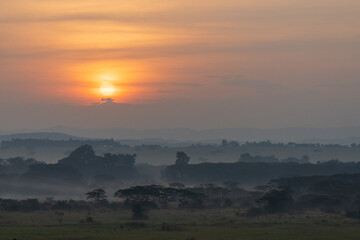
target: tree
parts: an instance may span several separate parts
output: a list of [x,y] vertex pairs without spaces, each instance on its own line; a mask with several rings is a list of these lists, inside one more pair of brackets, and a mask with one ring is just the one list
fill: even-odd
[[200,193],[207,196],[208,197],[208,201],[207,202],[213,206],[219,207],[223,205],[228,196],[230,192],[230,190],[226,188],[221,187],[214,184],[201,184],[199,185],[194,187],[188,190],[194,191],[192,192]]
[[96,202],[97,203],[103,202],[106,201],[106,197],[107,198],[105,190],[104,190],[100,188],[98,189],[96,189],[92,191],[88,192],[85,194],[88,200],[92,200]]
[[97,175],[111,175],[119,179],[130,179],[136,176],[136,169],[135,164],[136,154],[115,154],[107,153],[103,156],[96,155],[94,149],[89,145],[84,145],[74,150],[68,157],[59,160],[59,164],[72,167],[80,171],[85,178],[90,178]]
[[137,186],[126,189],[122,189],[118,190],[115,194],[115,197],[122,198],[126,200],[126,202],[130,204],[131,206],[132,211],[133,215],[133,219],[137,219],[137,220],[141,219],[143,220],[149,218],[146,214],[146,207],[150,205],[150,203],[160,198],[161,193],[160,189],[163,188],[160,186],[152,185],[150,186]]
[[230,141],[229,143],[228,141],[228,146],[233,147],[239,147],[240,146],[239,142],[235,141]]
[[177,152],[176,155],[176,160],[175,165],[179,165],[184,166],[188,165],[190,158],[185,152]]
[[126,189],[120,189],[115,193],[115,197],[125,199],[125,202],[130,203],[134,219],[147,219],[146,211],[149,209],[149,206],[153,206],[154,204],[159,203],[166,206],[170,202],[179,202],[179,205],[188,205],[196,202],[197,204],[201,203],[206,196],[202,194],[190,191],[186,189],[166,188],[162,186],[156,185],[152,185],[148,186],[137,186]]
[[289,188],[284,188],[280,189],[273,189],[268,192],[264,194],[264,196],[259,199],[258,200],[259,203],[263,203],[265,204],[264,208],[267,212],[271,213],[282,212],[289,209],[293,206],[294,201],[292,195],[293,191]]
[[179,207],[185,208],[183,207],[190,208],[201,208],[203,207],[203,203],[204,201],[208,196],[202,193],[196,192],[192,190],[194,189],[178,189],[177,192],[177,198],[179,203]]

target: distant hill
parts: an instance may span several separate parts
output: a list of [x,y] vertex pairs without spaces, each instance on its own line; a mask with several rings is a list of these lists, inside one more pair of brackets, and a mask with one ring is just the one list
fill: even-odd
[[14,134],[0,135],[0,141],[2,141],[14,139],[41,139],[60,140],[67,140],[72,139],[77,140],[84,139],[86,138],[77,137],[67,134],[63,133],[51,132],[36,132],[32,133],[18,133]]
[[45,130],[51,132],[59,132],[92,138],[136,139],[157,139],[194,142],[213,143],[218,142],[222,139],[235,140],[240,142],[251,141],[263,141],[270,140],[274,142],[286,142],[309,143],[338,144],[343,144],[360,143],[360,126],[337,128],[293,128],[266,129],[250,128],[227,128],[215,129],[197,130],[185,128],[153,129],[146,129],[140,130],[136,129],[114,128],[80,129],[82,128],[71,128],[59,126]]
[[[269,129],[247,128],[229,128],[215,129],[197,130],[185,128],[151,129],[140,129],[112,128],[71,128],[63,126],[59,126],[50,128],[31,133],[21,133],[4,135],[0,135],[0,141],[15,138],[50,139],[53,140],[82,139],[108,139],[112,138],[120,141],[124,144],[132,145],[145,144],[154,144],[174,146],[184,146],[199,143],[210,143],[208,144],[220,143],[222,139],[235,140],[241,143],[256,141],[265,141],[269,140],[273,142],[285,142],[335,144],[348,145],[354,143],[360,144],[360,127],[328,128],[289,128]],[[72,135],[81,136],[83,137],[76,137]]]

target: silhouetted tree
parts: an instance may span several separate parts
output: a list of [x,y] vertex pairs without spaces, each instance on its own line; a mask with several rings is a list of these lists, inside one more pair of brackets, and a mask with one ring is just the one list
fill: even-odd
[[85,145],[76,149],[67,157],[59,160],[59,164],[72,167],[80,171],[82,175],[89,178],[94,176],[101,175],[108,175],[113,176],[119,179],[129,179],[133,178],[136,174],[135,160],[136,156],[135,154],[114,154],[108,153],[103,156],[97,156],[91,145]]
[[183,166],[188,165],[190,158],[185,152],[177,152],[176,155],[176,160],[175,165],[181,165]]
[[273,189],[266,193],[265,194],[264,196],[259,199],[258,200],[259,203],[265,203],[264,210],[270,213],[282,212],[289,209],[293,206],[294,201],[292,195],[292,190],[289,188],[285,188],[281,189]]
[[101,201],[106,201],[106,197],[107,198],[105,190],[104,190],[100,188],[98,189],[96,189],[92,191],[88,192],[85,194],[88,200],[92,200],[98,203],[103,202]]
[[115,197],[126,199],[126,202],[130,204],[131,206],[132,211],[133,215],[133,219],[146,219],[149,217],[145,214],[146,212],[146,207],[152,202],[153,202],[161,197],[161,186],[152,185],[150,186],[137,186],[126,189],[122,189],[118,190],[115,194]]
[[214,184],[201,184],[192,188],[188,188],[188,190],[205,195],[209,198],[208,199],[207,203],[215,207],[220,207],[225,204],[224,203],[227,198],[227,197],[230,192],[230,190],[226,188],[221,187]]
[[130,204],[132,209],[134,219],[146,219],[149,217],[145,214],[147,209],[157,203],[165,205],[169,202],[179,202],[180,207],[185,205],[190,206],[195,206],[194,203],[198,206],[206,196],[203,194],[194,192],[187,189],[167,188],[162,186],[154,185],[149,186],[137,186],[126,189],[121,189],[116,192],[115,196],[126,200],[126,202]]

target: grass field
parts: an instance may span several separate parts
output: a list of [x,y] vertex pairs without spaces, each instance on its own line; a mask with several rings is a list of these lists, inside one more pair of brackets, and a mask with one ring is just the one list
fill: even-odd
[[[318,212],[310,212],[294,215],[277,215],[249,218],[235,215],[236,209],[216,209],[214,210],[198,210],[194,211],[184,210],[154,210],[150,212],[150,219],[146,221],[134,222],[129,211],[123,210],[112,211],[108,210],[97,210],[93,212],[81,211],[65,211],[61,212],[51,211],[41,211],[29,213],[16,213],[4,212],[0,213],[0,239],[10,240],[14,239],[21,240],[71,240],[78,239],[111,240],[115,239],[148,240],[263,240],[271,239],[284,240],[292,239],[297,240],[312,239],[316,240],[347,239],[359,239],[360,233],[360,222],[337,215],[331,215]],[[90,215],[93,221],[89,221]]]

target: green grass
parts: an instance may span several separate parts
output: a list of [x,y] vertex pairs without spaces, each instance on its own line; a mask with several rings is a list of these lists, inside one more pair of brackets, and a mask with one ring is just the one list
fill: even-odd
[[[302,240],[306,239],[323,240],[339,239],[344,240],[360,239],[360,222],[335,215],[330,215],[317,212],[310,212],[297,215],[277,215],[254,218],[236,217],[234,209],[215,209],[213,210],[199,210],[195,211],[183,210],[154,210],[150,212],[150,219],[143,222],[146,226],[132,224],[130,212],[125,210],[114,211],[106,210],[98,210],[94,212],[81,211],[65,212],[59,223],[59,215],[52,211],[43,211],[28,213],[18,213],[0,212],[0,240],[9,240],[13,239],[22,240],[73,240],[77,239],[102,240],[127,240],[185,240],[189,239],[202,240],[279,240]],[[84,223],[84,219],[89,216],[94,219],[94,223]],[[164,230],[162,227],[165,222],[169,228]]]

